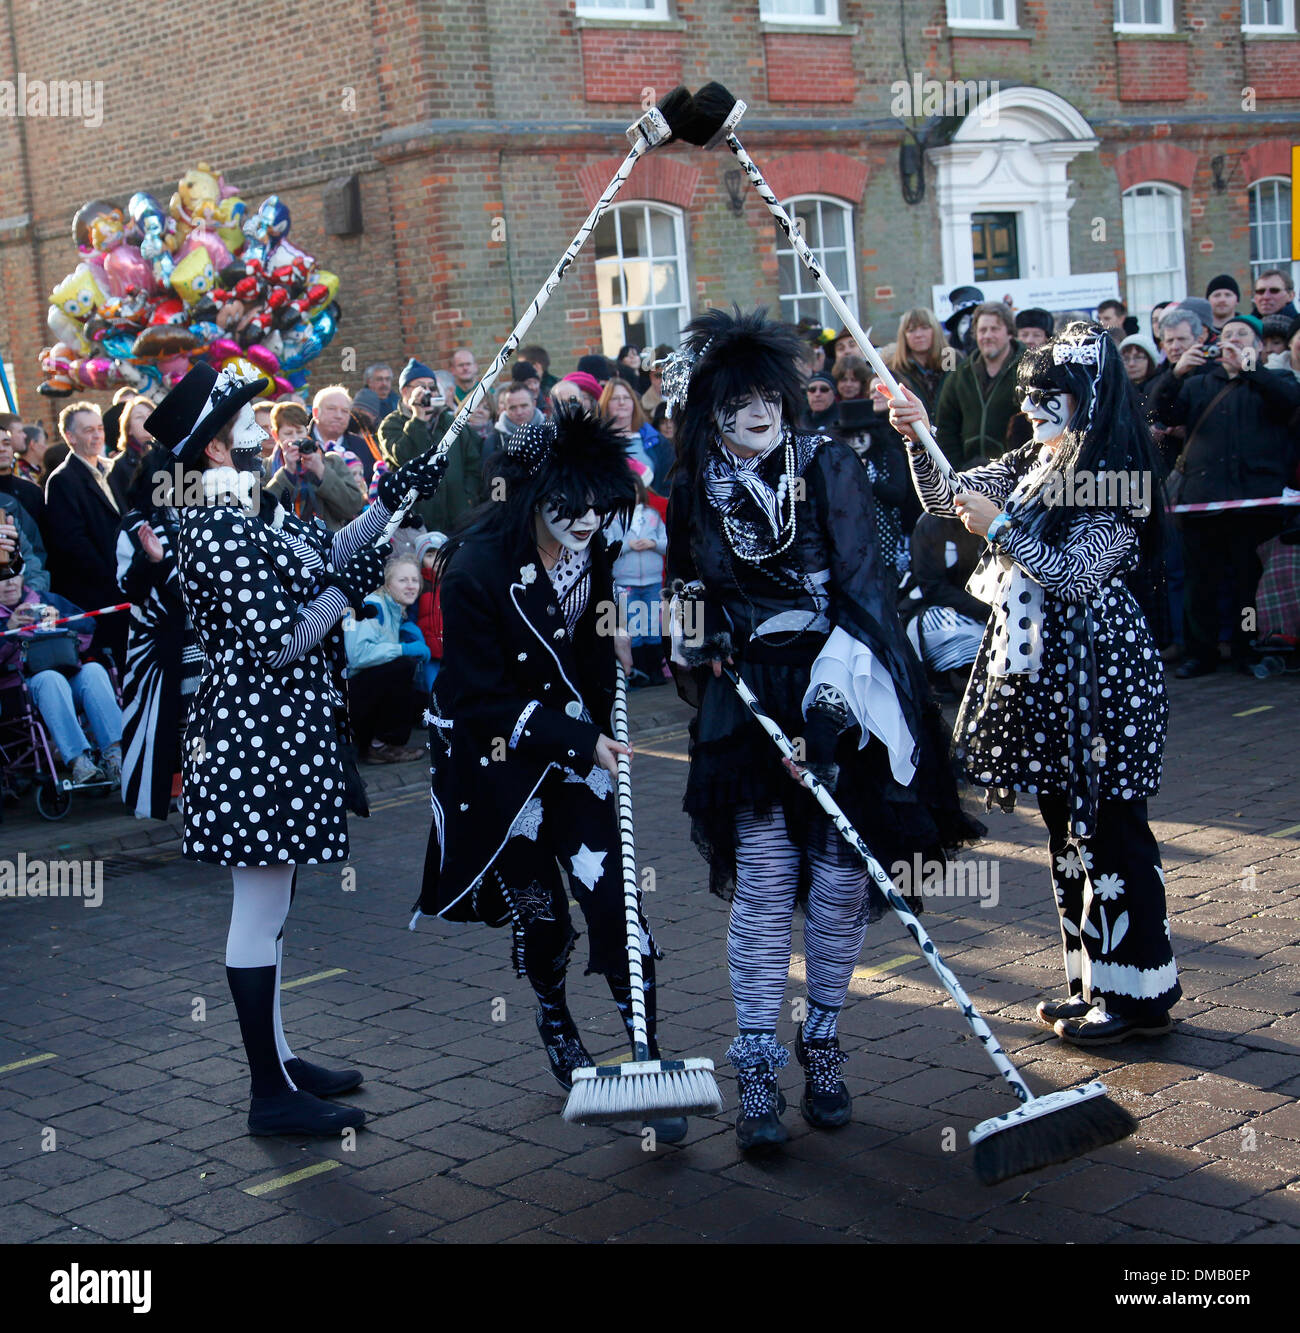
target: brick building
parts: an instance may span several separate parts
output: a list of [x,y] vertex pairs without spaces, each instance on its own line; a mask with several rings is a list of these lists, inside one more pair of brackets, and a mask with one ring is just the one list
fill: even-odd
[[[273,2],[251,16],[197,9],[155,31],[128,0],[46,0],[40,7],[9,2],[0,11],[7,80],[103,80],[102,118],[0,114],[0,353],[14,368],[23,411],[34,416],[48,290],[77,263],[70,218],[82,200],[148,190],[166,200],[184,169],[203,159],[224,173],[252,207],[274,189],[293,210],[293,240],[341,275],[342,332],[313,369],[313,384],[355,379],[365,361],[417,353],[440,364],[463,342],[485,361],[524,309],[627,150],[623,132],[649,96],[719,78],[750,104],[740,135],[782,200],[791,202],[846,298],[885,341],[904,308],[930,303],[932,284],[1114,271],[1136,310],[1162,297],[1202,293],[1208,276],[1228,270],[1247,292],[1253,264],[1289,255],[1290,143],[1300,139],[1300,47],[1294,0],[583,0],[544,5],[475,0],[453,7],[408,0]],[[563,371],[586,349],[668,340],[696,305],[762,301],[796,315],[819,309],[760,201],[738,178],[731,154],[672,146],[639,164],[607,219],[532,330]],[[329,235],[323,201],[330,182],[355,174],[360,186],[361,230]]]

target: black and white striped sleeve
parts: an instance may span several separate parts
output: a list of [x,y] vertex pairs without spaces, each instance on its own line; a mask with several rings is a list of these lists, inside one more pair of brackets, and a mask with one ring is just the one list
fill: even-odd
[[1050,545],[1033,536],[1013,521],[998,530],[992,545],[1009,557],[1045,589],[1065,601],[1078,601],[1093,597],[1131,555],[1137,545],[1137,535],[1132,526],[1115,514],[1107,511],[1097,511],[1083,521],[1074,523],[1060,545]]
[[376,500],[358,516],[333,535],[331,545],[331,565],[337,571],[348,563],[357,552],[375,542],[392,516],[390,510],[380,501]]
[[1006,459],[998,459],[984,466],[955,474],[951,484],[926,450],[909,447],[906,452],[916,492],[927,512],[938,516],[955,517],[956,512],[953,499],[956,492],[964,490],[978,493],[1001,505],[1016,487],[1019,476],[1013,464]]
[[280,669],[304,657],[317,646],[348,611],[348,602],[342,591],[337,586],[330,586],[312,601],[300,609],[300,617],[281,647],[269,660],[268,665],[275,669]]

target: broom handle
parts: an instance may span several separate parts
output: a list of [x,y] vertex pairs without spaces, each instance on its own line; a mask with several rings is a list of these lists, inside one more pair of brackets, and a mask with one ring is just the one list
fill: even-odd
[[[799,779],[830,817],[839,831],[864,861],[869,872],[895,912],[921,949],[925,958],[961,1011],[963,1016],[999,1072],[1022,1103],[1033,1101],[1033,1095],[954,975],[943,960],[930,938],[853,826],[829,793],[813,774],[804,769]],[[785,757],[794,761],[795,753],[792,744],[737,673],[724,665],[724,670],[742,700]]]
[[[648,1031],[641,959],[641,930],[630,782],[630,763],[626,753],[617,756],[617,798],[622,860],[630,992],[633,1020],[634,1061],[641,1062],[649,1061]],[[615,739],[623,745],[629,745],[626,674],[621,663],[617,666],[617,684],[613,716]]]
[[[742,167],[770,212],[776,219],[798,255],[867,358],[893,398],[902,398],[898,382],[832,283],[826,277],[795,223],[780,203],[759,170],[734,133],[728,133],[725,142]],[[942,475],[951,482],[955,474],[950,463],[939,449],[925,421],[916,421],[914,428]]]
[[[489,386],[520,344],[536,318],[564,277],[576,256],[625,182],[639,158],[653,146],[643,137],[639,137],[562,256],[472,392],[464,400],[449,428],[432,452],[431,462],[445,456],[463,432],[469,417],[485,398]],[[407,493],[375,544],[381,546],[389,541],[414,502],[418,499],[418,493],[413,487]]]

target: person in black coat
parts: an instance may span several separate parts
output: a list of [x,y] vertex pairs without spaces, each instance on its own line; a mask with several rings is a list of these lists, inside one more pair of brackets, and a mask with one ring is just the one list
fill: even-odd
[[251,1072],[250,1134],[330,1134],[364,1123],[364,1113],[322,1100],[360,1085],[360,1072],[325,1070],[293,1055],[279,1021],[281,942],[298,865],[347,860],[346,808],[365,813],[346,759],[346,707],[341,619],[362,612],[363,599],[380,582],[385,554],[375,547],[406,489],[433,490],[442,476],[443,459],[421,458],[386,477],[376,504],[336,534],[287,512],[260,488],[266,432],[256,423],[251,403],[266,380],[246,380],[200,362],[169,394],[147,421],[148,430],[176,459],[169,499],[179,510],[176,550],[181,596],[206,658],[185,735],[182,773],[185,858],[232,868],[233,901],[225,964]]
[[[1184,353],[1168,378],[1157,385],[1151,402],[1155,417],[1169,425],[1186,427],[1187,440],[1182,453],[1183,484],[1177,501],[1184,504],[1280,496],[1293,477],[1298,443],[1289,423],[1300,405],[1300,384],[1290,372],[1264,369],[1257,319],[1239,315],[1226,322],[1220,336],[1218,365],[1197,374],[1195,351]],[[1209,674],[1218,668],[1219,590],[1225,577],[1231,581],[1234,608],[1252,607],[1261,570],[1256,548],[1280,531],[1286,510],[1266,507],[1224,512],[1180,515],[1185,571],[1183,622],[1187,658],[1175,672],[1181,679]],[[1233,616],[1232,657],[1240,669],[1248,666],[1251,631],[1242,628],[1242,616]]]
[[[593,1064],[566,1004],[568,957],[577,938],[570,923],[569,892],[588,921],[591,972],[604,975],[629,1032],[632,1020],[619,836],[613,783],[618,755],[631,752],[610,737],[617,660],[631,671],[630,641],[611,632],[616,600],[603,525],[616,514],[628,522],[637,493],[620,436],[596,416],[564,403],[550,420],[524,426],[488,462],[492,491],[506,498],[482,505],[438,553],[438,578],[445,637],[430,726],[437,733],[432,786],[433,820],[418,914],[512,926],[514,967],[532,985],[538,1001],[536,1022],[556,1080],[568,1089],[575,1069]],[[657,953],[643,920],[642,949],[652,1059],[656,1057],[653,964]],[[684,1134],[685,1121],[660,1124],[659,1137]]]
[[[116,578],[116,544],[121,515],[107,480],[108,468],[103,459],[104,435],[99,409],[88,402],[70,404],[60,414],[60,430],[71,451],[51,474],[46,486],[47,523],[51,538],[49,561],[51,589],[84,609],[93,610],[122,601]],[[98,618],[94,646],[111,648],[119,666],[125,662],[127,618],[120,614]]]

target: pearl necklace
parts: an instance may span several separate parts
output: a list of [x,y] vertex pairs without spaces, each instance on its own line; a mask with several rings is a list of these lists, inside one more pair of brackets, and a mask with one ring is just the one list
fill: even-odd
[[785,468],[776,491],[778,519],[780,512],[780,506],[788,493],[790,497],[789,515],[777,532],[778,539],[785,532],[784,540],[770,551],[754,555],[747,555],[737,546],[735,521],[730,516],[720,515],[722,528],[728,544],[734,554],[744,562],[757,565],[784,552],[792,545],[797,533],[797,514],[793,491],[789,483],[795,471],[795,458],[793,440],[793,432],[787,429],[784,442]]

